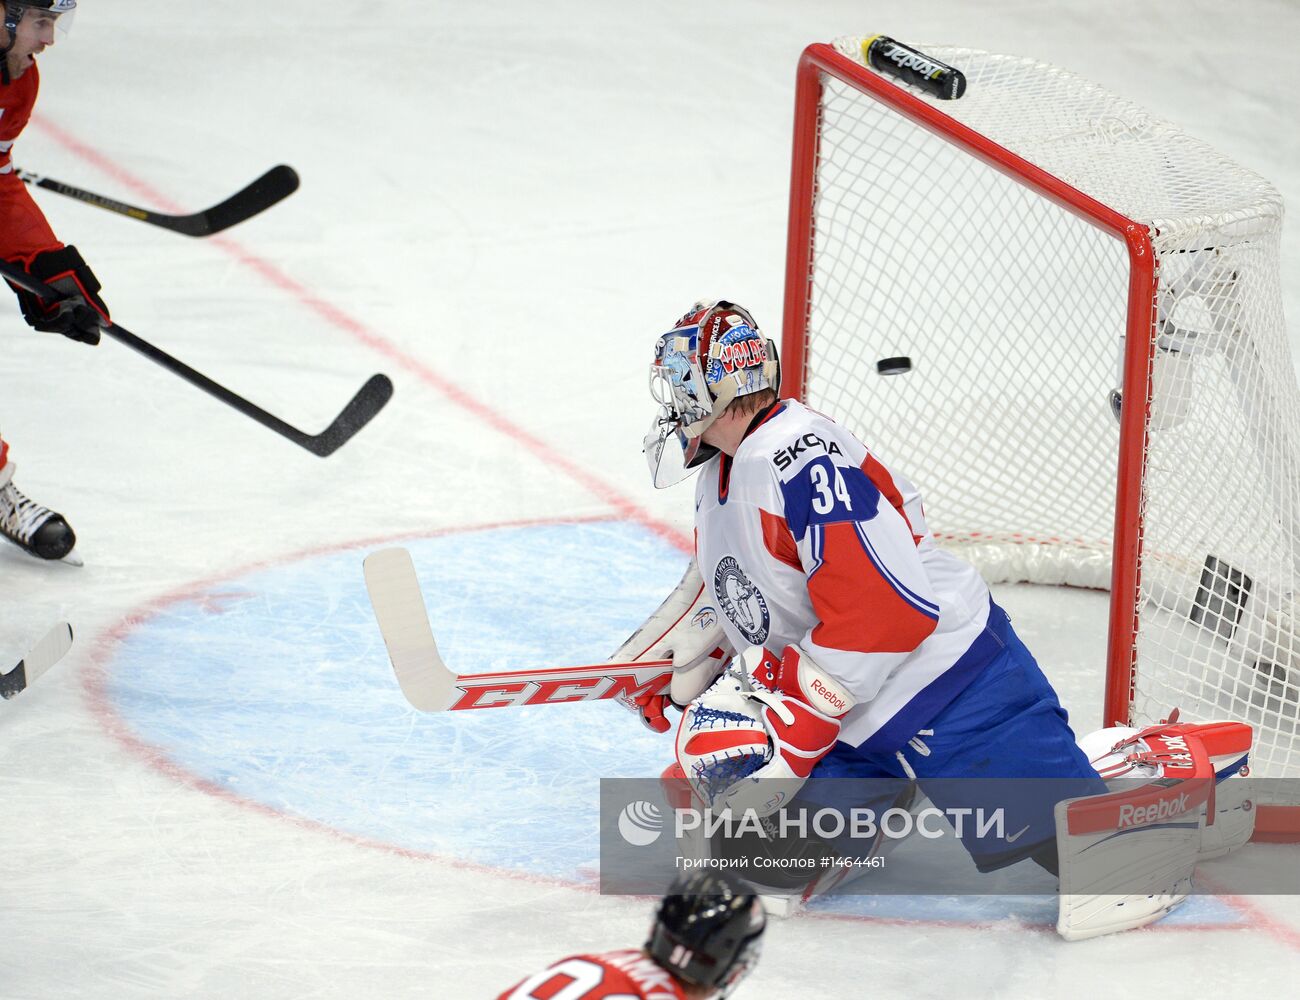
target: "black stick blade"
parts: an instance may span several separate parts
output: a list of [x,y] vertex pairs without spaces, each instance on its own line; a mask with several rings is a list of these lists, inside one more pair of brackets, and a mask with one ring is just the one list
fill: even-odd
[[344,444],[377,415],[392,397],[394,389],[391,380],[383,374],[372,375],[330,425],[319,434],[308,437],[298,443],[320,457],[327,457]]
[[0,698],[7,700],[11,699],[26,689],[28,683],[25,668],[25,661],[21,660],[8,673],[0,674]]
[[[110,323],[100,329],[103,335],[116,340],[222,402],[303,448],[321,457],[329,456],[360,430],[387,404],[393,393],[392,382],[383,374],[372,375],[327,428],[317,435],[310,435],[227,388],[116,323]],[[0,259],[0,276],[43,298],[53,300],[59,298],[58,293],[16,264]]]
[[287,197],[298,189],[300,183],[298,175],[291,167],[282,164],[275,167],[226,200],[196,216],[197,223],[193,230],[185,230],[187,235],[208,236],[225,230],[258,214]]
[[233,195],[211,208],[190,214],[169,214],[139,207],[24,170],[17,171],[18,176],[26,183],[70,197],[92,206],[191,237],[206,237],[222,231],[255,216],[293,193],[299,186],[299,177],[288,165],[277,165]]

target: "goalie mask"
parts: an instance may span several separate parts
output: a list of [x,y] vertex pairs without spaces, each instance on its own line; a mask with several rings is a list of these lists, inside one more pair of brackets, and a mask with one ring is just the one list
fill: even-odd
[[749,312],[734,303],[721,300],[713,302],[699,302],[667,333],[658,338],[650,371],[650,391],[659,407],[642,447],[656,488],[665,488],[683,480],[717,452],[699,438],[734,399],[765,389],[779,390],[779,368],[775,346],[759,329]]

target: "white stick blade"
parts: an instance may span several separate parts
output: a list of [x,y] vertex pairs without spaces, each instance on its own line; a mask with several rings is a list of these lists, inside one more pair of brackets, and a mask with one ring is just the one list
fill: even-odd
[[451,704],[456,675],[445,666],[438,652],[412,560],[408,551],[402,548],[391,548],[372,553],[364,559],[364,575],[369,596],[395,674],[404,696],[412,706],[423,712],[445,711]]
[[72,627],[66,622],[57,622],[16,666],[0,675],[0,691],[6,699],[12,698],[28,687],[60,660],[71,648],[73,636]]

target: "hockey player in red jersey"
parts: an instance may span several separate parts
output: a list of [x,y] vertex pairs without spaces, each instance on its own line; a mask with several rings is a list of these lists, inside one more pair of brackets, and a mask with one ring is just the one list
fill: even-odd
[[499,1000],[707,1000],[729,997],[756,964],[766,920],[762,904],[755,895],[738,890],[734,882],[714,872],[699,870],[679,877],[660,902],[644,948],[573,956],[560,961],[500,995]]
[[[0,36],[4,59],[0,66],[0,256],[22,268],[61,294],[51,302],[15,287],[24,320],[38,331],[56,333],[92,346],[99,342],[101,324],[110,321],[107,308],[99,295],[100,284],[75,247],[61,243],[15,171],[10,152],[30,118],[40,84],[36,58],[68,30],[77,5],[76,0],[0,0],[4,5],[4,24]],[[65,559],[75,546],[75,534],[63,516],[24,496],[13,484],[14,467],[7,442],[0,438],[0,533],[29,553],[43,559]]]

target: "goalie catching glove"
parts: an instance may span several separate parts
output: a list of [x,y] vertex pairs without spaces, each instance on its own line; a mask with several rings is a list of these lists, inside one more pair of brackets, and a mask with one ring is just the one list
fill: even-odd
[[818,762],[829,753],[837,741],[843,716],[857,703],[847,690],[796,646],[787,647],[782,658],[761,646],[748,648],[709,689],[687,707],[680,722],[676,744],[677,760],[697,796],[712,810],[753,811],[762,818],[791,800]]
[[39,253],[26,262],[18,261],[31,276],[46,284],[59,295],[56,299],[48,300],[10,283],[18,298],[22,314],[29,325],[41,332],[58,333],[80,342],[95,345],[99,344],[101,326],[111,323],[107,307],[99,295],[101,285],[73,245]]
[[672,593],[650,617],[611,657],[611,662],[636,662],[665,659],[674,661],[669,695],[618,696],[617,700],[627,708],[638,713],[647,727],[656,732],[665,733],[672,727],[665,714],[670,702],[680,707],[689,703],[711,684],[726,665],[731,649],[693,558],[682,579]]

